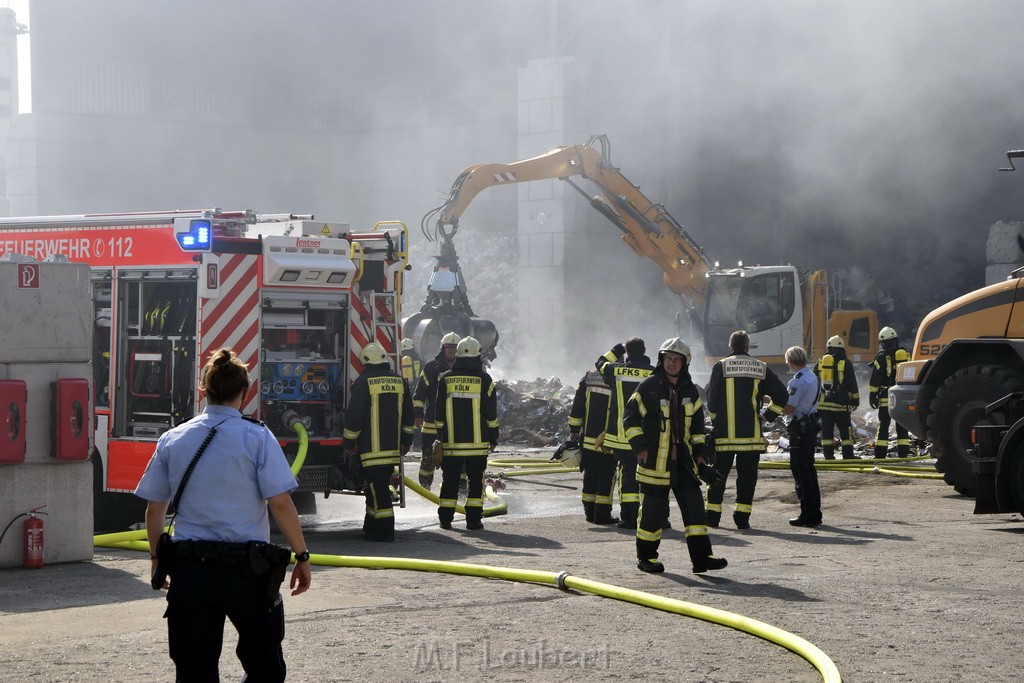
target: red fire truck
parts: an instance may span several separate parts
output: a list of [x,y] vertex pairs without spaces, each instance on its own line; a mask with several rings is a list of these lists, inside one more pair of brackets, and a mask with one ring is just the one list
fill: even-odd
[[315,507],[314,493],[359,492],[362,482],[353,481],[340,450],[348,388],[361,369],[357,353],[371,339],[381,343],[399,368],[402,275],[408,264],[408,230],[400,221],[384,221],[363,232],[352,231],[346,223],[316,221],[313,216],[214,210],[12,218],[0,219],[0,254],[87,263],[91,266],[94,340],[93,390],[96,420],[93,461],[96,531],[120,530],[143,520],[143,502],[131,495],[162,433],[200,412],[204,402],[198,388],[198,367],[216,348],[231,347],[250,368],[254,382],[243,404],[242,412],[264,421],[279,439],[301,484],[296,498],[301,511]]

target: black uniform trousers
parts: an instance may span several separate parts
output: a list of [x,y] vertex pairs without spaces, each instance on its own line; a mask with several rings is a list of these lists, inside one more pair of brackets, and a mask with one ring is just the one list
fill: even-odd
[[[613,488],[615,472],[618,462],[615,456],[599,451],[582,449],[583,475],[582,496],[588,521],[599,523],[609,523],[611,518]],[[594,506],[588,510],[588,504]]]
[[850,412],[845,410],[838,411],[826,410],[819,410],[818,413],[820,417],[822,426],[822,452],[825,459],[834,459],[834,430],[838,429],[841,442],[842,459],[854,459],[851,416]]
[[[880,406],[878,410],[878,428],[875,445],[875,458],[887,458],[890,428],[892,420],[887,406]],[[896,426],[897,444],[897,457],[904,458],[910,456],[909,435],[908,430],[897,422]]]
[[376,465],[364,467],[366,508],[363,527],[364,533],[369,540],[380,541],[389,541],[394,540],[394,528],[395,524],[393,503],[390,489],[391,477],[394,471],[394,465]]
[[[736,481],[736,494],[734,515],[749,517],[752,510],[752,503],[756,487],[760,457],[760,453],[748,451],[736,452],[724,452],[720,451],[715,454],[714,468],[727,480],[735,460],[737,474]],[[707,493],[708,509],[721,513],[721,504],[723,500],[726,482],[719,486],[709,486]]]
[[640,504],[640,489],[636,478],[637,462],[635,454],[630,450],[612,450],[614,456],[617,460],[619,466],[620,478],[619,494],[620,514],[621,521],[627,525],[632,525],[636,523]]
[[673,477],[672,486],[662,486],[640,483],[641,503],[637,530],[637,557],[641,560],[657,560],[663,528],[669,516],[669,496],[670,490],[674,495],[682,515],[687,546],[691,560],[695,565],[703,562],[712,555],[712,548],[706,525],[703,498],[699,484],[694,477],[685,475]]
[[240,564],[233,566],[190,560],[176,562],[167,596],[168,605],[164,616],[167,620],[170,655],[176,666],[176,680],[192,683],[218,682],[219,678],[218,664],[221,652],[226,617],[231,620],[239,635],[236,653],[250,682],[285,681],[286,669],[282,647],[284,635],[284,611],[281,596],[271,602],[257,580],[245,577]]
[[[458,496],[460,478],[464,470],[468,479],[468,487],[465,505],[467,523],[479,523],[482,518],[483,504],[483,477],[487,463],[488,455],[472,456],[454,456],[446,455],[441,463],[442,479],[440,491],[441,506],[438,511],[439,520],[450,522],[454,519],[455,506]],[[450,505],[446,505],[447,501],[452,501]]]
[[796,495],[799,500],[801,511],[799,517],[802,521],[820,523],[822,518],[820,492],[814,461],[815,445],[817,435],[816,430],[808,426],[806,421],[793,420],[789,426],[790,448],[790,467],[795,483]]

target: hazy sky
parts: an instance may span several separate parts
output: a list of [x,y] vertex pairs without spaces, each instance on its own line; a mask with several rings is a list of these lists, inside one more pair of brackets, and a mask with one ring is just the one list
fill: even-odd
[[[286,5],[265,0],[141,4],[124,0],[50,0],[37,4],[37,34],[37,111],[78,114],[87,125],[105,116],[168,121],[175,137],[153,154],[132,153],[114,166],[117,182],[97,183],[60,207],[62,213],[215,203],[269,210],[309,211],[366,226],[381,218],[403,218],[412,228],[418,262],[428,264],[432,246],[419,241],[418,218],[442,201],[457,173],[471,164],[509,161],[542,153],[553,144],[577,144],[596,132],[610,135],[615,165],[683,223],[712,259],[864,270],[875,284],[917,307],[912,316],[983,282],[987,228],[998,220],[1024,218],[1024,174],[997,173],[1007,149],[1024,147],[1019,93],[1024,92],[1024,53],[1018,49],[1024,6],[1019,0],[730,0],[520,0],[392,0],[385,2],[306,0]],[[657,271],[617,243],[617,233],[578,197],[565,206],[592,221],[569,251],[619,284],[606,300],[573,302],[583,310],[612,305],[642,315],[632,302],[662,291]],[[574,64],[563,127],[537,148],[520,143],[528,119],[518,78],[521,67],[552,57]],[[457,246],[468,264],[478,257],[479,270],[467,273],[472,292],[487,292],[473,280],[488,277],[485,233],[516,230],[516,192],[499,187],[481,194],[465,217]],[[98,167],[82,168],[76,156],[61,169],[60,179],[103,177]],[[239,129],[256,130],[257,145],[241,151],[236,141]],[[113,125],[105,129],[112,149],[128,144]],[[222,143],[226,150],[186,159],[181,149],[214,149]],[[151,168],[161,169],[161,184],[151,182]],[[473,298],[478,313],[492,304]],[[423,294],[409,291],[413,307]]]

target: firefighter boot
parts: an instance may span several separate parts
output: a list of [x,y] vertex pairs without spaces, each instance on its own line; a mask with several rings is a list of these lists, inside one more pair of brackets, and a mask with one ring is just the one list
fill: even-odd
[[375,527],[375,520],[371,514],[368,513],[364,515],[364,520],[362,529],[365,536],[368,538],[374,533]]
[[595,524],[602,525],[617,524],[619,519],[611,516],[612,508],[611,504],[595,504],[594,509],[594,515],[592,520]]
[[[750,513],[734,512],[733,517],[734,522],[737,529],[750,529]],[[708,526],[710,526],[709,522]]]
[[854,453],[854,448],[852,444],[847,444],[841,446],[842,455],[842,459],[859,459]]
[[595,518],[595,502],[583,502],[584,512],[586,521],[590,522],[594,522]]
[[377,519],[375,522],[372,533],[368,535],[368,540],[376,542],[394,542],[394,525],[395,521],[394,516]]
[[874,459],[885,459],[887,456],[888,447],[879,445],[878,445],[877,441],[874,449]]
[[454,518],[455,512],[454,508],[443,507],[438,509],[438,516],[441,528],[448,530],[452,529],[452,522]]
[[617,525],[618,528],[636,530],[637,526],[637,520],[639,508],[639,503],[620,503],[620,520]]
[[706,511],[706,526],[713,528],[718,528],[720,524],[721,514],[719,511]]
[[717,558],[712,555],[712,547],[709,537],[705,534],[695,534],[686,536],[687,546],[692,564],[694,573],[703,573],[710,570],[722,569],[727,565],[727,561],[723,558]]
[[828,460],[832,460],[836,459],[834,454],[835,446],[834,441],[830,440],[827,441],[823,440],[822,443],[822,452],[824,459]]
[[648,573],[662,573],[665,569],[664,565],[656,558],[652,559],[639,559],[637,566],[641,571]]
[[482,520],[482,508],[478,507],[465,507],[466,523],[466,528],[469,530],[480,530],[484,528]]

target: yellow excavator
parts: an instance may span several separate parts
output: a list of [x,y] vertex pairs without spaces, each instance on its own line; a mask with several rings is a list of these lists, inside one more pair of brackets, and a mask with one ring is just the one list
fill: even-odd
[[[844,338],[851,361],[870,361],[877,349],[878,319],[872,310],[830,310],[827,273],[819,269],[802,275],[793,265],[718,267],[685,229],[664,207],[651,201],[610,162],[610,143],[605,135],[594,135],[581,145],[557,147],[543,154],[516,162],[473,165],[457,176],[445,203],[426,214],[420,224],[428,240],[440,242],[440,255],[428,287],[427,301],[418,313],[405,320],[405,334],[412,337],[418,349],[434,350],[446,331],[480,330],[486,340],[475,334],[493,358],[497,335],[493,323],[472,314],[453,241],[462,214],[478,194],[489,187],[558,178],[566,182],[622,232],[622,240],[638,255],[654,261],[661,269],[665,285],[680,296],[684,311],[700,332],[707,357],[718,358],[728,354],[727,343],[730,332],[744,328],[751,336],[751,353],[770,363],[782,365],[786,347],[802,344],[812,356],[824,353],[825,340],[837,333]],[[599,191],[592,196],[576,179],[589,180]]]
[[[910,360],[897,366],[897,384],[889,389],[889,409],[893,418],[917,437],[931,442],[931,452],[945,481],[961,494],[976,497],[976,513],[1024,511],[1024,316],[1024,267],[1014,270],[1006,281],[981,288],[944,304],[927,315],[918,329]],[[1000,171],[1014,171],[1013,159],[1024,158],[1024,150],[1007,151],[1010,166]],[[1023,252],[1024,242],[1017,238]]]

